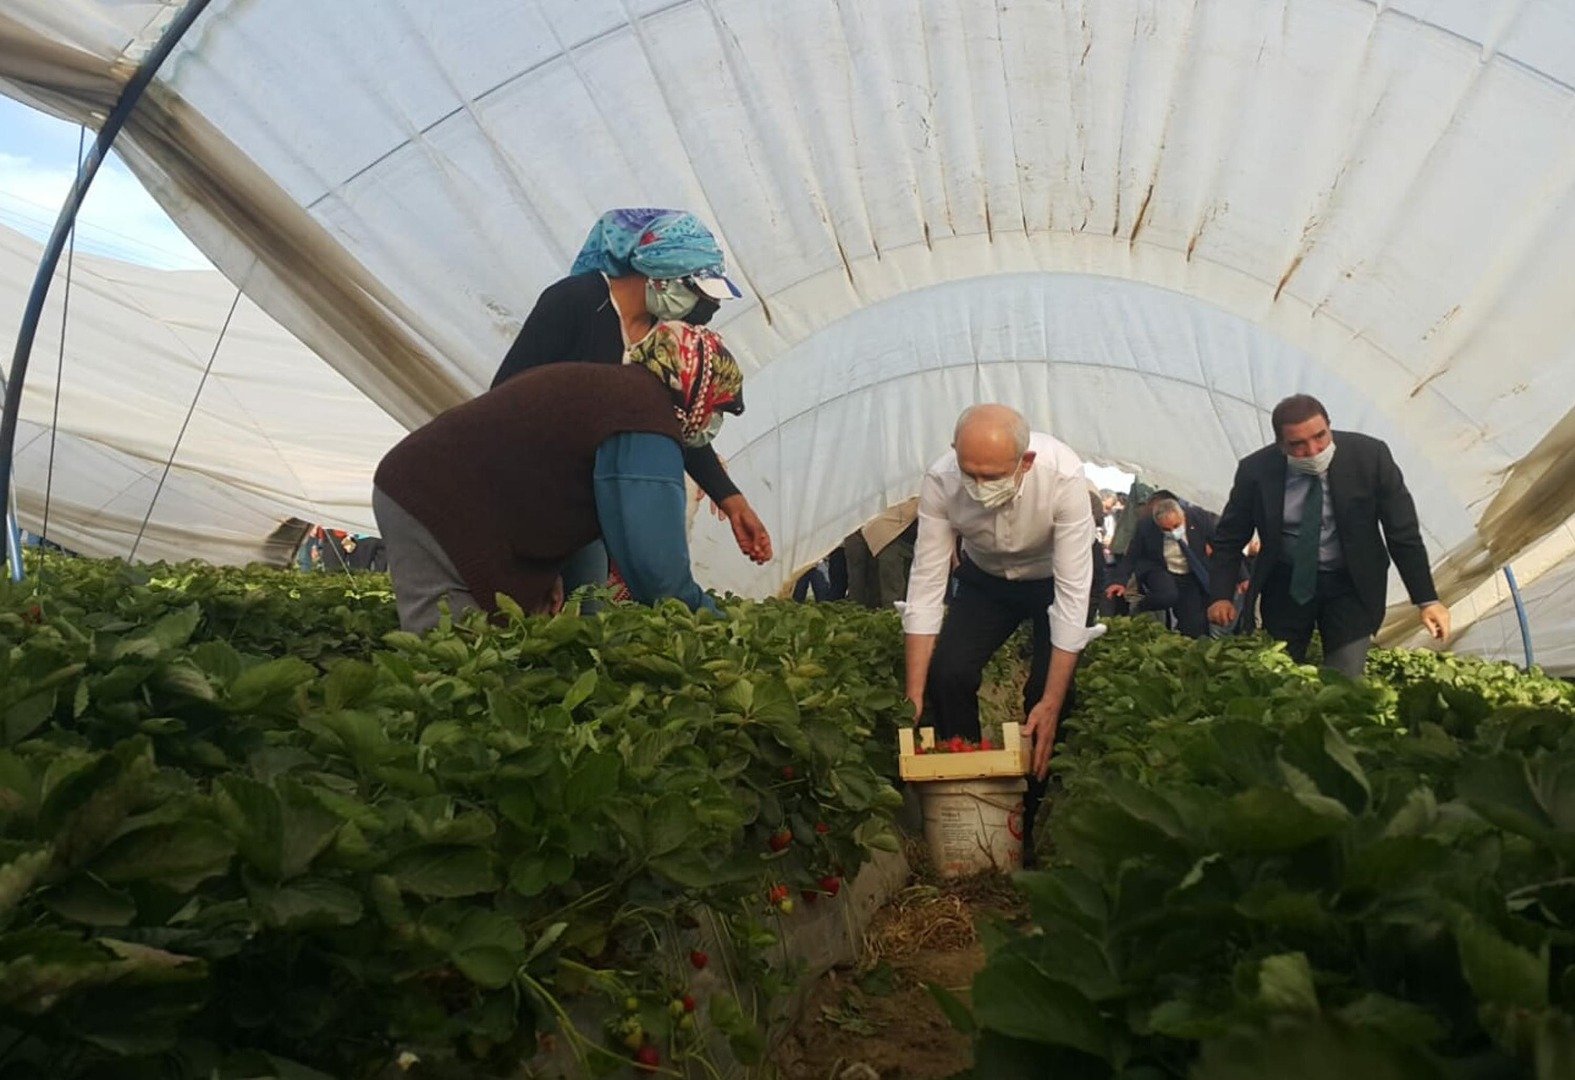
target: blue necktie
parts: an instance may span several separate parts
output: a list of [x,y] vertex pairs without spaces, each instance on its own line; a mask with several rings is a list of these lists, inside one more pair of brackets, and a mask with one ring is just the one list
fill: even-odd
[[1206,565],[1201,558],[1184,539],[1178,542],[1193,573],[1197,577],[1205,593],[1209,588],[1209,573]]

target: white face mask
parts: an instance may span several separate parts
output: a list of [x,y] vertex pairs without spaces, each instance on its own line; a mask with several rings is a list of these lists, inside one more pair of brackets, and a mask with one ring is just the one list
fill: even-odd
[[964,488],[968,495],[987,509],[998,508],[1012,501],[1017,493],[1017,482],[1021,467],[1019,462],[1019,468],[1009,476],[986,481],[979,481],[970,477],[965,481]]
[[1321,475],[1326,472],[1335,453],[1335,445],[1332,440],[1324,449],[1309,457],[1287,457],[1290,468],[1299,473],[1306,475]]
[[713,441],[721,429],[724,418],[722,412],[718,411],[713,413],[704,428],[693,435],[683,440],[685,447],[696,448],[708,445]]
[[1167,531],[1167,535],[1178,541],[1184,541],[1186,537],[1186,531],[1184,526],[1178,526]]
[[680,279],[661,280],[648,278],[645,288],[645,301],[648,313],[658,322],[681,320],[695,308],[699,298],[698,294]]

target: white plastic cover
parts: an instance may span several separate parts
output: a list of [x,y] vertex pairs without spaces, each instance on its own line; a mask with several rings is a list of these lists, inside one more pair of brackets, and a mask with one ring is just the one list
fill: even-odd
[[[159,271],[79,255],[73,260],[63,365],[60,361],[64,269],[42,320],[23,400],[16,473],[21,525],[41,533],[47,494],[49,538],[82,553],[126,557],[151,506],[137,558],[202,558],[213,562],[284,561],[301,531],[283,528],[291,518],[373,531],[368,496],[372,469],[384,448],[403,434],[397,424],[249,300],[241,299],[227,329],[223,326],[237,290],[213,271]],[[40,245],[0,227],[0,340],[13,341],[24,299],[40,258]],[[50,427],[58,414],[52,475]],[[175,460],[161,491],[160,478],[173,452]],[[194,398],[198,404],[182,436],[182,425]],[[213,369],[197,395],[210,356]]]
[[[747,368],[749,413],[723,431],[718,448],[776,535],[779,559],[760,570],[740,558],[720,525],[701,514],[694,546],[703,582],[762,595],[882,506],[909,493],[968,401],[1005,399],[1091,459],[1124,464],[1218,506],[1237,458],[1268,440],[1267,408],[1294,389],[1320,394],[1337,423],[1389,438],[1415,492],[1442,589],[1457,598],[1575,511],[1574,306],[1567,265],[1575,239],[1575,3],[1435,0],[992,1],[518,0],[212,0],[125,134],[128,161],[215,264],[372,399],[409,426],[481,389],[540,289],[564,273],[591,220],[610,205],[689,207],[716,227],[747,299],[727,305],[717,323]],[[102,109],[176,5],[95,0],[7,0],[0,8],[0,89],[76,120]]]

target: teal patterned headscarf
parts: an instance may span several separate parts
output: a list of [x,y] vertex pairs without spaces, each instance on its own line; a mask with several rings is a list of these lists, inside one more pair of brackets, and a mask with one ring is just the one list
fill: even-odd
[[[594,225],[570,271],[575,275],[599,271],[613,278],[638,273],[653,279],[666,280],[690,277],[724,277],[724,258],[713,233],[690,212],[652,208],[627,208],[608,211]],[[729,284],[735,296],[738,291]]]

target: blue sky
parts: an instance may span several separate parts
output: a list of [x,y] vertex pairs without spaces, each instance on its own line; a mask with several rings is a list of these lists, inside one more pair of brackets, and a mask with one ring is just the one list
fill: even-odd
[[[79,128],[0,95],[0,224],[42,241],[47,238],[75,175]],[[97,176],[78,218],[76,250],[167,269],[208,268],[208,261],[195,249],[124,165],[113,153]]]

